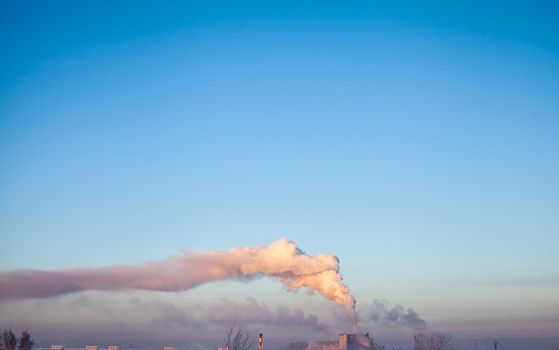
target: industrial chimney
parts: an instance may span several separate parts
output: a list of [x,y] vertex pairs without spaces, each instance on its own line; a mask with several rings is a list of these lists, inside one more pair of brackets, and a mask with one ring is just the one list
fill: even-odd
[[258,350],[263,350],[263,334],[261,333],[259,334],[258,343]]

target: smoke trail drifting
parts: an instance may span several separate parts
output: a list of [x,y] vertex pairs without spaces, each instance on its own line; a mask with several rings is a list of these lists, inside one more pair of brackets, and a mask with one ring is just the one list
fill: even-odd
[[341,283],[343,277],[339,272],[339,262],[336,256],[325,254],[319,254],[314,257],[307,255],[292,242],[284,238],[274,242],[267,247],[243,248],[235,248],[225,252],[185,253],[181,256],[173,256],[161,261],[150,262],[140,266],[121,265],[98,268],[54,270],[18,270],[0,273],[0,299],[25,298],[41,298],[88,290],[120,290],[135,289],[161,291],[181,291],[190,289],[205,283],[220,280],[267,276],[279,279],[286,288],[293,291],[306,287],[311,292],[316,292],[344,307],[353,316],[355,300],[349,293],[348,287]]
[[407,327],[416,330],[421,330],[427,328],[427,323],[414,309],[410,308],[405,309],[402,305],[397,304],[391,308],[388,307],[388,301],[374,300],[373,306],[364,306],[366,312],[365,319],[378,323],[397,325]]

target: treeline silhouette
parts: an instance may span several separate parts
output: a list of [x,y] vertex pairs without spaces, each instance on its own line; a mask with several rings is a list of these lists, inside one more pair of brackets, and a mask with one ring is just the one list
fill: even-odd
[[31,350],[35,344],[34,340],[32,338],[31,334],[28,330],[24,330],[18,338],[14,332],[11,328],[7,328],[2,331],[0,341],[0,349],[7,350]]

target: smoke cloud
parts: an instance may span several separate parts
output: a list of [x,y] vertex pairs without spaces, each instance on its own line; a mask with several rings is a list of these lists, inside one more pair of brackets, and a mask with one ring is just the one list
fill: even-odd
[[312,314],[306,315],[303,310],[297,308],[291,309],[284,306],[280,306],[274,311],[269,307],[253,298],[247,298],[245,302],[238,302],[234,300],[224,299],[218,304],[211,306],[211,322],[227,325],[239,323],[258,324],[281,327],[307,327],[317,332],[329,334],[330,330],[328,326],[320,322],[318,317]]
[[402,326],[418,330],[423,329],[427,327],[427,322],[419,316],[417,312],[410,308],[406,309],[402,306],[398,304],[391,308],[387,307],[387,302],[383,301],[375,300],[373,304],[369,309],[367,315],[367,320],[377,323],[382,323]]
[[150,262],[139,266],[121,265],[98,268],[90,268],[55,270],[18,270],[0,273],[0,299],[44,298],[88,290],[116,291],[121,290],[184,291],[208,282],[231,279],[255,278],[266,276],[280,280],[287,290],[296,291],[306,287],[309,293],[317,292],[327,299],[335,302],[346,309],[349,314],[354,315],[355,298],[349,293],[349,288],[342,283],[342,276],[339,272],[339,260],[335,255],[319,254],[313,257],[306,254],[292,242],[284,238],[272,243],[267,247],[234,248],[226,252],[209,251],[200,253],[186,252],[179,256],[173,256],[161,261]]
[[184,327],[207,327],[207,325],[221,325],[226,326],[234,324],[242,324],[260,326],[264,325],[285,328],[304,328],[319,333],[330,334],[330,327],[320,321],[317,315],[307,314],[301,309],[282,306],[272,308],[263,303],[259,303],[255,298],[247,298],[244,302],[225,298],[216,303],[206,303],[198,304],[194,307],[190,306],[181,306],[162,301],[151,301],[145,302],[135,299],[129,301],[137,308],[147,308],[150,314],[160,315],[156,322],[166,326],[172,324]]

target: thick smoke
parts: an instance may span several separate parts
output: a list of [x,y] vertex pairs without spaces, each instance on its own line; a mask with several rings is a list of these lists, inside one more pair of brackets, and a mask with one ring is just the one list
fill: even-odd
[[255,298],[247,298],[245,302],[240,302],[229,299],[223,299],[218,303],[206,305],[207,316],[205,318],[212,324],[221,324],[226,325],[237,324],[260,325],[283,327],[304,327],[317,332],[329,334],[330,330],[326,324],[321,323],[318,317],[312,314],[305,315],[304,311],[297,308],[291,309],[284,306],[280,306],[275,309],[269,307],[263,303],[259,303]]
[[292,309],[284,306],[273,308],[259,302],[254,298],[248,298],[244,301],[238,301],[226,298],[214,303],[203,303],[179,305],[164,301],[143,301],[133,297],[129,302],[137,309],[144,310],[147,314],[158,315],[155,322],[165,328],[172,326],[203,328],[209,325],[220,325],[227,326],[235,324],[262,325],[285,328],[304,328],[319,333],[330,334],[329,326],[321,322],[317,315],[307,314],[302,310],[297,308]]
[[426,321],[419,316],[417,312],[410,308],[406,309],[401,305],[397,304],[391,308],[387,307],[387,302],[383,301],[375,300],[373,304],[368,311],[367,315],[367,319],[376,323],[382,323],[403,326],[418,330],[428,327]]
[[209,252],[199,253],[187,252],[180,256],[173,256],[161,261],[150,262],[140,266],[121,265],[98,268],[54,270],[19,270],[0,273],[0,299],[27,298],[44,298],[87,290],[126,290],[181,291],[190,289],[202,284],[220,280],[250,278],[266,276],[278,279],[288,290],[293,291],[306,287],[310,293],[316,292],[344,307],[353,319],[355,299],[349,292],[348,287],[341,283],[343,277],[339,272],[339,262],[336,256],[325,254],[319,254],[314,257],[307,255],[292,242],[284,238],[274,242],[267,247],[243,248],[235,248],[225,252]]

